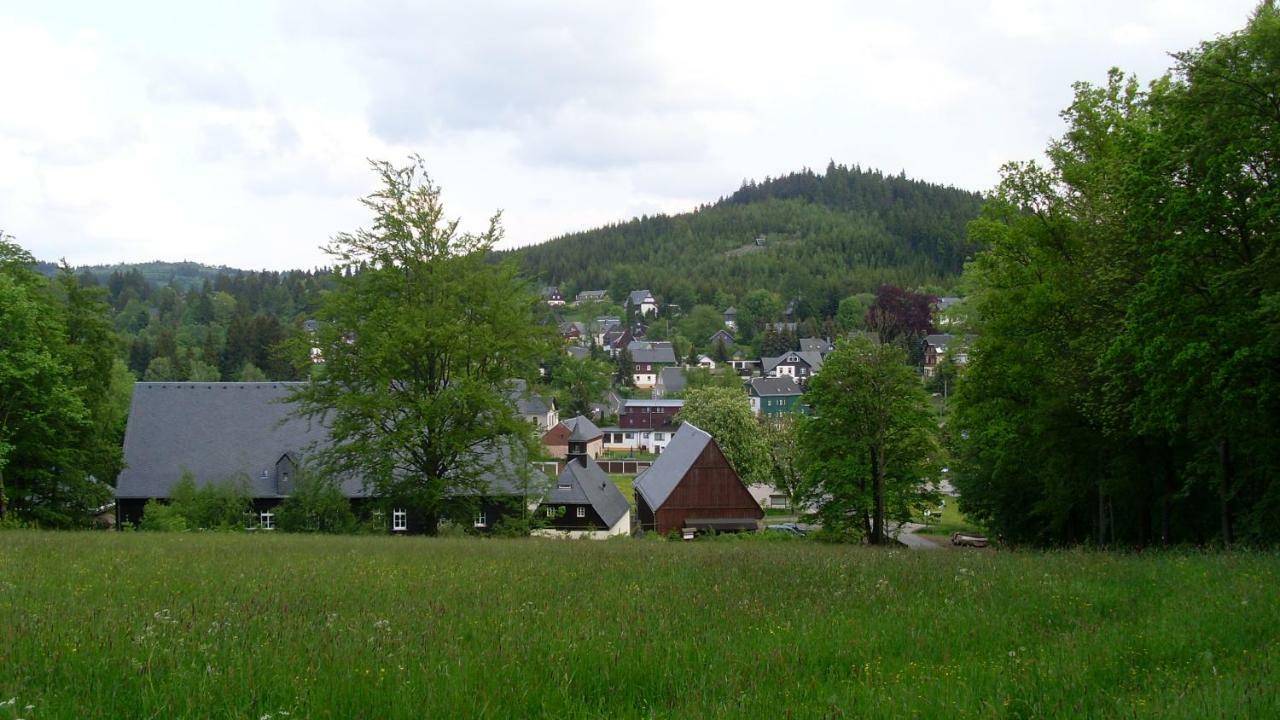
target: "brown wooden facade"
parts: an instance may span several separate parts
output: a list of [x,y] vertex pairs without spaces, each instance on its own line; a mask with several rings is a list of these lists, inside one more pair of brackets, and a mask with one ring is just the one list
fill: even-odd
[[689,519],[732,518],[762,520],[765,514],[716,444],[709,442],[660,507],[656,509],[649,508],[641,493],[636,492],[637,516],[642,529],[665,534],[679,531],[688,526]]

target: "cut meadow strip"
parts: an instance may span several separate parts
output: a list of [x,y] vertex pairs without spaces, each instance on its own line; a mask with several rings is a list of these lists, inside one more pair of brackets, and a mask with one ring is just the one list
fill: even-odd
[[0,702],[0,718],[129,717],[752,717],[1278,717],[1280,708],[1274,680],[1280,675],[1280,557],[1273,553],[1124,555],[1083,553],[916,553],[808,543],[729,540],[688,543],[629,541],[597,542],[214,534],[59,534],[11,531],[0,533]]

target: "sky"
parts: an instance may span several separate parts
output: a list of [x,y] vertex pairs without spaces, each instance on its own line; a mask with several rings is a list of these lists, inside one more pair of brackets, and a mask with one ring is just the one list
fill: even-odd
[[836,163],[855,164],[981,192],[995,185],[1003,162],[1036,158],[1063,127],[1060,117],[1076,81],[1102,82],[1112,66],[1148,82],[1171,67],[1170,53],[1244,26],[1256,0],[972,0],[968,2],[598,2],[343,0],[227,0],[211,3],[0,0],[0,228],[40,259],[77,265],[183,259],[248,269],[310,268],[328,263],[322,248],[334,234],[367,226],[371,218],[357,200],[375,189],[370,158],[402,164],[417,153],[442,191],[447,214],[477,231],[500,209],[507,248],[646,214],[683,212],[733,192],[745,181]]

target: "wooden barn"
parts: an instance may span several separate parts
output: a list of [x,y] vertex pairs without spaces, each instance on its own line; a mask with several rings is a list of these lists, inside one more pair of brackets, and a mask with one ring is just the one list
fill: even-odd
[[693,531],[737,532],[759,530],[764,513],[712,437],[704,431],[687,422],[682,424],[667,447],[650,468],[636,478],[634,485],[638,521],[642,529],[663,533]]

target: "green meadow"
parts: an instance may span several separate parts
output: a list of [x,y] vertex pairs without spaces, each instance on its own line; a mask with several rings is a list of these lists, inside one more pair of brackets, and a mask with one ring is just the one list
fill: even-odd
[[1200,553],[1122,554],[878,550],[798,541],[552,541],[217,534],[0,532],[0,718],[573,718],[716,717],[731,718],[1280,717],[1280,554]]

